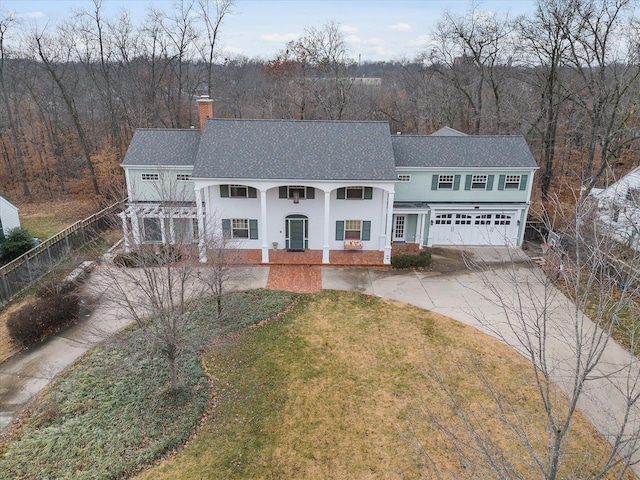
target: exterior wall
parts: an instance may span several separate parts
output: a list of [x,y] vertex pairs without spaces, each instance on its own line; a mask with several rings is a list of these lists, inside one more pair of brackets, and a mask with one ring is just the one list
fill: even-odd
[[[262,238],[263,227],[261,223],[261,201],[259,188],[255,198],[224,198],[220,196],[220,185],[212,185],[205,189],[205,202],[208,206],[207,219],[207,232],[216,232],[222,219],[254,219],[258,221],[258,239],[238,239],[238,248],[257,249],[265,245],[271,247],[274,241],[278,243],[278,248],[286,248],[286,217],[292,215],[302,215],[308,218],[308,249],[322,250],[325,236],[324,227],[325,218],[324,213],[324,191],[316,185],[314,199],[300,199],[296,205],[291,198],[279,198],[279,186],[268,188],[266,192],[267,227],[267,239]],[[385,235],[386,213],[384,189],[373,188],[372,199],[337,199],[337,189],[332,189],[330,195],[329,240],[329,249],[344,249],[344,242],[336,239],[336,221],[351,220],[371,221],[370,240],[363,242],[363,250],[380,250],[380,237]]]
[[[411,181],[407,182],[399,181],[396,185],[395,201],[461,202],[528,202],[530,187],[533,177],[533,171],[526,171],[446,170],[431,171],[403,169],[398,170],[398,175],[411,175]],[[446,175],[460,175],[458,190],[432,190],[433,177],[441,174]],[[500,175],[527,175],[527,183],[525,189],[499,190]],[[467,175],[493,175],[493,181],[490,189],[481,190],[479,189],[465,190],[465,182]]]
[[[128,193],[130,202],[158,202],[162,203],[170,201],[183,202],[195,202],[194,181],[177,180],[177,175],[191,175],[193,167],[173,168],[154,168],[150,167],[146,168],[126,167],[125,172]],[[158,174],[158,180],[143,180],[143,175],[153,175]]]
[[20,227],[20,222],[18,214],[18,208],[2,197],[0,197],[0,219],[3,233],[7,234],[9,230]]

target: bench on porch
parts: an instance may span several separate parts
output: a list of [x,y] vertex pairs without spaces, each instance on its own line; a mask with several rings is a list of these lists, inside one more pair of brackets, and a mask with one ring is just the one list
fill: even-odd
[[344,249],[347,250],[361,250],[363,245],[361,240],[354,239],[344,240]]

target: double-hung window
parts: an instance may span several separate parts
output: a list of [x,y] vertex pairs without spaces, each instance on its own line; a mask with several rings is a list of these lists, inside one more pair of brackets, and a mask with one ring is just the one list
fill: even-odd
[[340,220],[336,222],[336,240],[358,240],[369,241],[371,236],[371,221],[365,220]]
[[521,175],[506,175],[505,178],[504,189],[513,189],[517,190],[521,188],[520,187]]
[[474,190],[479,190],[477,189],[485,190],[487,187],[487,175],[474,175],[472,176],[471,185],[471,189]]
[[439,175],[438,178],[438,190],[452,190],[454,185],[454,175],[450,175],[446,174],[448,175]]
[[231,226],[232,238],[249,238],[249,223],[248,219],[231,219]]
[[357,200],[362,199],[369,200],[373,198],[373,187],[353,186],[337,188],[337,199]]
[[238,218],[234,219],[222,219],[222,225],[223,233],[226,238],[243,239],[258,239],[258,221],[255,219],[241,219]]
[[220,198],[257,198],[257,192],[255,188],[244,185],[220,185]]
[[246,198],[248,195],[248,187],[243,185],[230,185],[229,187],[230,193],[230,197],[233,198]]

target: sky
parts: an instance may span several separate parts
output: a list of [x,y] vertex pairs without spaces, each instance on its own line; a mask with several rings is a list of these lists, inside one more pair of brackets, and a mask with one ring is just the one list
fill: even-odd
[[[302,35],[306,27],[320,27],[329,20],[339,22],[347,40],[347,47],[352,57],[364,61],[398,60],[404,58],[413,58],[426,47],[430,33],[446,11],[456,14],[465,14],[471,7],[471,2],[467,0],[237,0],[232,13],[223,22],[221,44],[227,55],[244,55],[251,57],[271,58],[285,46],[287,42]],[[10,11],[28,25],[36,24],[40,28],[71,16],[74,9],[92,10],[93,4],[92,0],[0,0],[0,11]],[[176,0],[103,0],[103,17],[112,18],[123,8],[130,11],[134,20],[142,20],[149,5],[169,11]],[[494,12],[514,16],[533,12],[536,0],[485,0],[476,8],[481,11]]]

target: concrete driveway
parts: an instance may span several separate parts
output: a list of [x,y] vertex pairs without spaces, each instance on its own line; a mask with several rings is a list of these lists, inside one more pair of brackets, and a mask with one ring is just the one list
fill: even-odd
[[[451,249],[433,249],[434,269],[426,272],[355,268],[322,268],[322,285],[324,289],[355,291],[400,301],[433,311],[472,326],[503,341],[519,352],[524,353],[519,337],[520,332],[506,321],[504,305],[513,306],[525,300],[523,322],[535,323],[540,299],[551,292],[552,297],[548,313],[548,346],[554,381],[570,392],[576,360],[576,322],[581,325],[580,340],[588,340],[596,331],[588,320],[571,315],[572,311],[567,299],[553,288],[544,288],[539,269],[531,264],[520,249],[473,248],[464,250]],[[90,338],[98,325],[101,335],[122,327],[129,320],[104,297],[85,321],[60,333],[42,344],[21,353],[0,365],[0,430],[4,429],[42,387],[95,343],[96,337]],[[628,412],[630,419],[628,432],[640,432],[640,413],[634,405],[628,408],[629,400],[637,391],[640,375],[636,360],[617,344],[609,342],[602,348],[602,356],[593,379],[587,382],[579,406],[600,432],[608,438],[615,432]],[[248,267],[237,289],[264,288],[267,282],[268,267]],[[483,268],[469,268],[469,262]],[[500,297],[502,305],[496,302],[496,295]]]

